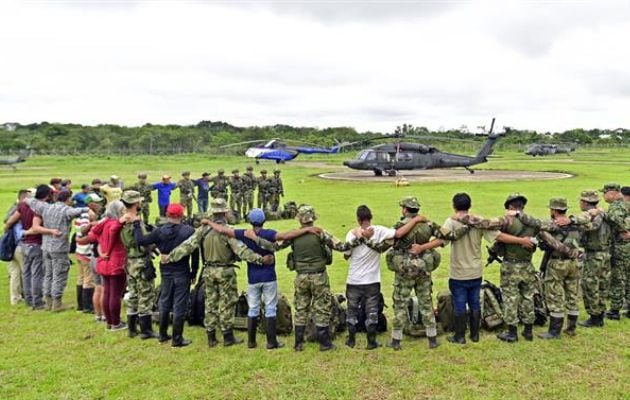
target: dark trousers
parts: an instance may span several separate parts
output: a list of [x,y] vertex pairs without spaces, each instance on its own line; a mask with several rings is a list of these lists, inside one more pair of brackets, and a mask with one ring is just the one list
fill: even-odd
[[166,215],[166,210],[168,206],[168,204],[162,205],[163,204],[158,204],[159,209],[159,213],[160,217],[165,217]]
[[358,318],[359,308],[365,299],[365,308],[366,318],[365,322],[366,328],[369,325],[378,323],[378,311],[380,288],[381,286],[379,282],[363,285],[352,285],[348,284],[346,287],[347,309],[347,317],[346,321],[348,324],[355,325],[358,323]]
[[465,314],[467,303],[471,311],[475,311],[480,310],[480,291],[482,280],[483,279],[479,278],[478,279],[468,280],[461,280],[449,279],[449,288],[451,292],[454,312],[457,315]]
[[120,324],[120,319],[121,301],[126,281],[126,277],[125,273],[120,275],[108,276],[103,276],[103,310],[108,325],[116,325]]
[[159,313],[169,313],[173,310],[173,318],[184,317],[186,313],[188,304],[190,285],[190,276],[162,276],[160,289],[159,308]]

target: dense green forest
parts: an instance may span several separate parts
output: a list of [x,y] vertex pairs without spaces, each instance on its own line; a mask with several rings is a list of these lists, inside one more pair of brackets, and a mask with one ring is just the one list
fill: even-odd
[[[89,153],[118,154],[162,154],[204,152],[243,152],[246,146],[220,149],[221,146],[237,142],[276,138],[304,142],[320,146],[330,146],[340,143],[354,142],[383,136],[376,132],[359,132],[349,127],[334,127],[322,129],[307,127],[296,127],[285,125],[238,127],[221,121],[202,121],[195,125],[158,125],[148,124],[138,127],[111,125],[84,126],[79,124],[67,124],[43,122],[24,125],[10,123],[0,124],[0,153],[15,153],[28,147],[38,154],[66,154]],[[630,129],[591,130],[577,129],[554,133],[506,128],[507,135],[502,139],[499,147],[522,147],[531,143],[552,143],[569,142],[584,146],[630,146]],[[440,147],[452,147],[455,139],[471,140],[478,143],[484,138],[470,134],[466,128],[438,132],[407,124],[395,128],[394,133],[430,136],[425,142],[438,143],[442,140]]]

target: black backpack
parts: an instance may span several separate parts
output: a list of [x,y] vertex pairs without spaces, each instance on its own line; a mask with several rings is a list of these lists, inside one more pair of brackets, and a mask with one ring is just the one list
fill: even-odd
[[190,293],[189,301],[188,316],[188,321],[189,325],[193,326],[195,325],[200,326],[204,326],[205,312],[205,282],[203,279],[199,279],[199,280]]
[[15,235],[13,229],[7,229],[5,233],[2,236],[0,240],[0,260],[7,262],[12,261],[14,256],[14,253],[17,247],[17,242],[15,239]]
[[[387,319],[384,313],[384,308],[386,307],[383,294],[379,292],[378,315],[377,332],[387,332]],[[362,301],[359,305],[358,320],[356,327],[358,332],[366,332],[366,327],[365,323],[366,321],[366,301],[364,297]]]

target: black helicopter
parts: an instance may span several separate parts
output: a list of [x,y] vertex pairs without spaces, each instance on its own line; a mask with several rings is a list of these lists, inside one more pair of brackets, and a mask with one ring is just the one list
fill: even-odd
[[[368,149],[361,151],[355,159],[342,163],[347,167],[358,170],[372,170],[376,176],[382,176],[385,172],[390,176],[395,176],[397,171],[404,170],[447,168],[463,167],[472,174],[471,166],[487,162],[487,158],[493,151],[493,146],[499,137],[504,136],[501,133],[497,134],[493,133],[494,117],[486,140],[477,155],[473,157],[443,152],[432,146],[416,143],[401,142],[376,145]],[[397,137],[406,137],[402,135]]]
[[576,150],[576,146],[572,144],[565,145],[551,144],[531,144],[524,153],[533,157],[537,156],[541,156],[572,152]]

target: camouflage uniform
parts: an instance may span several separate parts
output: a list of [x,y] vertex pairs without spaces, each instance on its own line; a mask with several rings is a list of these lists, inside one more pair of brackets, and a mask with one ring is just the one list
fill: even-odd
[[268,208],[269,196],[269,188],[271,180],[267,178],[267,171],[263,169],[260,172],[260,176],[257,180],[258,193],[257,202],[258,208],[265,210],[269,209]]
[[268,187],[269,196],[269,200],[271,211],[275,212],[279,210],[278,209],[280,202],[280,197],[284,196],[283,185],[282,180],[280,176],[281,171],[277,169],[274,172],[274,176],[271,180]]
[[244,187],[244,183],[243,179],[238,175],[240,170],[236,169],[232,171],[233,176],[229,178],[230,196],[230,209],[240,218],[242,214],[243,199]]
[[193,206],[194,188],[195,184],[190,178],[190,172],[186,171],[187,172],[182,173],[182,179],[177,183],[180,193],[180,204],[186,208],[187,216],[192,218],[193,212]]
[[242,213],[244,219],[247,216],[248,212],[254,208],[254,193],[257,183],[256,177],[253,174],[253,169],[251,166],[247,168],[247,172],[242,176],[243,184],[243,206]]
[[219,169],[216,176],[211,179],[212,185],[211,183],[210,193],[213,199],[221,198],[227,200],[228,196],[227,193],[228,181],[224,174],[224,169]]
[[151,184],[148,184],[146,180],[148,175],[144,174],[139,174],[138,177],[139,181],[127,189],[139,192],[143,199],[142,206],[141,210],[140,210],[142,218],[145,223],[149,223],[150,211],[150,206],[152,202],[152,191],[154,190]]

